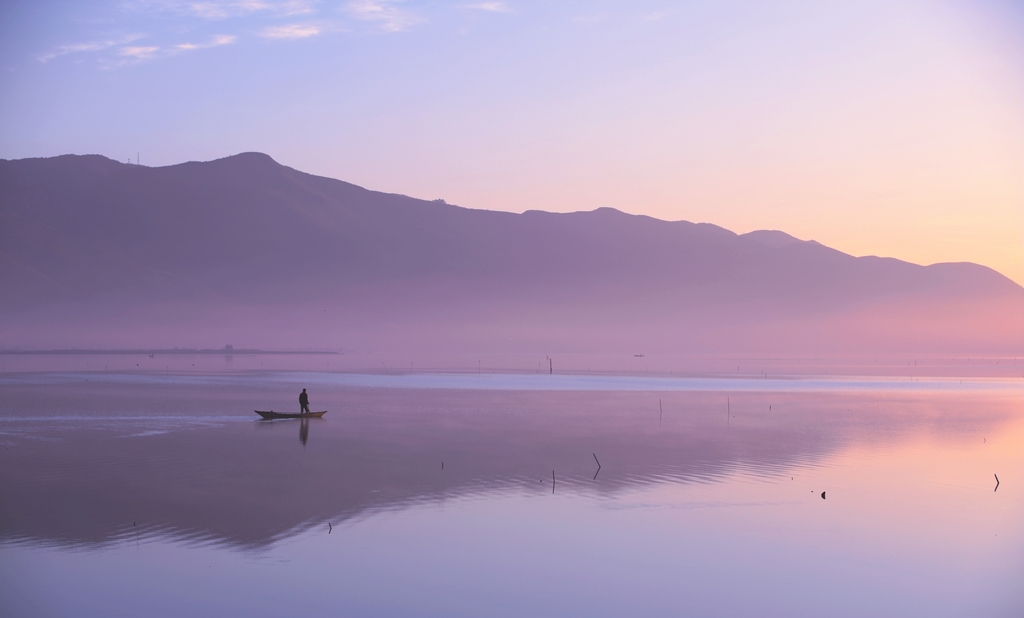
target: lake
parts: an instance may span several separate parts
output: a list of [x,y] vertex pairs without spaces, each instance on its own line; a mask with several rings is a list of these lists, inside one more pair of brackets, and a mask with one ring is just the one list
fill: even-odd
[[[25,371],[0,373],[0,612],[5,616],[324,616],[1023,616],[1024,599],[1024,383],[1020,378],[744,377],[514,373],[364,373],[313,371],[142,371]],[[308,388],[313,410],[329,410],[324,419],[261,421],[253,409],[296,411],[300,388]]]

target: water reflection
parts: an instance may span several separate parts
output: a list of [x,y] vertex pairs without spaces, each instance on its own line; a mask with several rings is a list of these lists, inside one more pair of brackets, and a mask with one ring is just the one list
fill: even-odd
[[298,425],[299,437],[299,441],[304,448],[308,442],[309,434],[309,427],[311,422],[323,422],[322,418],[293,418],[289,419],[261,419],[254,422],[260,427],[270,428],[271,426],[281,424],[291,427]]
[[[513,496],[568,495],[612,504],[626,492],[648,486],[801,481],[838,452],[861,444],[882,450],[922,437],[952,443],[993,435],[1018,414],[1019,397],[873,393],[567,392],[464,391],[320,387],[316,396],[335,413],[317,422],[317,440],[308,442],[310,418],[297,423],[302,449],[294,449],[293,422],[250,420],[252,409],[277,397],[290,399],[291,385],[231,387],[230,380],[209,384],[49,384],[43,394],[37,386],[4,385],[1,429],[5,443],[0,456],[0,540],[43,545],[101,546],[129,536],[170,538],[178,542],[261,547],[315,526],[354,520],[379,512],[473,496]],[[35,402],[37,415],[24,417],[27,400]],[[813,498],[826,487],[807,487],[806,495]]]

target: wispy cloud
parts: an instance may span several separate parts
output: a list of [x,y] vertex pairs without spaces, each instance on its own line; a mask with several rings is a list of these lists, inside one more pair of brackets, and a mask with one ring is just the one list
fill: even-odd
[[121,56],[127,57],[138,60],[144,60],[152,58],[155,53],[161,49],[157,46],[128,46],[120,49],[117,53]]
[[463,5],[462,8],[489,12],[502,13],[510,13],[514,11],[504,2],[493,1]]
[[137,34],[126,37],[88,43],[63,46],[57,50],[40,57],[40,61],[45,63],[60,56],[71,54],[95,54],[100,66],[107,69],[132,65],[158,58],[171,56],[187,52],[232,44],[238,40],[236,36],[227,34],[215,35],[205,42],[186,42],[168,45],[132,45],[130,44],[146,37]]
[[346,5],[346,11],[357,19],[374,22],[385,32],[398,32],[406,30],[424,20],[414,14],[398,7],[395,2],[387,0],[356,0]]
[[233,4],[210,2],[197,2],[188,4],[180,8],[201,18],[214,20],[225,19],[235,15],[251,12],[253,9],[246,10]]
[[156,0],[134,0],[126,3],[127,7],[139,12],[169,12],[192,15],[207,20],[220,20],[260,13],[266,13],[283,16],[291,16],[313,13],[319,0]]
[[[100,67],[108,69],[127,66],[186,53],[233,44],[245,36],[257,35],[269,39],[304,39],[325,33],[344,30],[335,21],[311,17],[297,23],[295,16],[315,14],[320,0],[121,0],[120,9],[135,14],[132,18],[136,24],[142,19],[157,30],[146,35],[112,36],[82,43],[68,44],[39,55],[38,60],[43,64],[68,55],[92,56]],[[416,21],[410,14],[393,6],[393,0],[354,2],[346,8],[361,18],[376,22],[385,30],[401,30]],[[215,28],[221,33],[211,35],[210,28]]]
[[[233,35],[216,35],[205,43],[179,43],[175,45],[169,45],[162,47],[158,45],[143,45],[123,47],[117,52],[119,56],[132,60],[150,60],[157,57],[164,57],[199,49],[206,49],[228,45],[239,39]],[[107,65],[116,65],[119,63],[115,62]]]
[[50,52],[44,54],[38,57],[39,61],[45,63],[56,58],[70,54],[74,54],[103,51],[117,46],[128,44],[143,37],[139,34],[134,34],[114,39],[110,39],[85,43],[64,45]]
[[227,45],[236,42],[237,37],[233,35],[217,35],[206,43],[192,43],[188,42],[175,45],[173,49],[180,51],[189,51]]
[[296,39],[312,37],[322,33],[322,28],[316,25],[300,24],[288,24],[290,25],[274,26],[265,28],[259,35],[263,37],[273,39]]

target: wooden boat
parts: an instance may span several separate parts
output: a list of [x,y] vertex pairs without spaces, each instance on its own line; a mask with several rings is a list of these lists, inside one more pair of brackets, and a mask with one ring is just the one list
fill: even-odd
[[321,418],[327,411],[322,411],[306,413],[284,413],[272,411],[267,411],[253,410],[264,419],[306,418]]

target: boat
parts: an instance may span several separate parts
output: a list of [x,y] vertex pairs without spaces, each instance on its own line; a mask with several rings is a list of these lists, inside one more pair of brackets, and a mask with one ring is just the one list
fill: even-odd
[[264,419],[306,418],[321,418],[326,412],[326,410],[322,411],[305,413],[283,413],[282,412],[253,410]]

